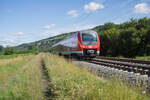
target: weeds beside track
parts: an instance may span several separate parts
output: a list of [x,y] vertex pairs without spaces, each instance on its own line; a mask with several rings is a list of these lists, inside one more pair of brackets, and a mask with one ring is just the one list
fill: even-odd
[[[10,81],[8,85],[0,91],[0,99],[3,100],[44,100],[44,98],[42,90],[43,90],[42,83],[42,76],[40,66],[40,55],[36,56],[33,56],[35,57],[29,60],[31,61],[25,62],[27,63],[22,66],[19,66],[23,68],[23,70],[18,70],[18,73],[17,74],[12,81]],[[10,73],[12,72],[7,72]]]
[[[33,55],[30,60],[29,58],[31,57],[24,58],[23,62],[20,62],[22,60],[18,60],[18,62],[22,63],[15,67],[9,70],[6,69],[5,72],[9,74],[12,71],[18,68],[20,68],[14,73],[12,73],[10,79],[13,77],[14,79],[10,81],[8,85],[0,91],[0,99],[5,100],[58,100],[64,100],[62,99],[69,100],[149,100],[149,96],[146,95],[148,94],[142,94],[142,91],[139,90],[135,88],[132,88],[126,85],[122,82],[120,82],[113,80],[109,81],[98,77],[94,74],[89,73],[87,69],[82,68],[78,68],[74,63],[70,61],[68,62],[64,59],[60,57],[48,53],[46,54],[43,53],[38,55]],[[13,61],[9,61],[10,65],[14,65],[15,64]],[[7,65],[7,63],[6,63],[2,65]],[[24,63],[25,59],[27,59],[26,62],[25,61]]]

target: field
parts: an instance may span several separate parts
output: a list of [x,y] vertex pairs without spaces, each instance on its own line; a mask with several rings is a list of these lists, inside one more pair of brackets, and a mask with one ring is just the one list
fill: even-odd
[[94,73],[89,73],[86,69],[82,68],[78,68],[74,63],[70,61],[70,62],[66,61],[64,58],[60,57],[47,53],[48,54],[42,53],[41,54],[35,55],[31,55],[12,57],[0,59],[0,100],[41,100],[50,99],[63,100],[61,99],[70,100],[149,100],[150,96],[142,89],[133,87],[126,85],[122,82],[115,79],[111,80],[105,80],[107,79],[97,77]]
[[31,55],[31,53],[27,53],[29,54],[14,54],[8,55],[0,54],[0,59],[5,59],[14,58],[20,56],[24,56]]

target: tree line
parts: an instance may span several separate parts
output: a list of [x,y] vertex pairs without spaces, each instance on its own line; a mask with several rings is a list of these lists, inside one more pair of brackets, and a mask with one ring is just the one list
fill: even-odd
[[107,23],[106,23],[102,26],[96,27],[95,29],[99,34],[100,39],[101,43],[101,55],[106,56],[122,56],[127,57],[144,56],[149,56],[150,54],[150,18],[145,17],[140,19],[135,19],[131,18],[130,21],[125,22],[121,24],[115,24],[111,22]]
[[30,53],[38,54],[39,53],[39,49],[34,45],[30,45],[28,49],[29,50],[16,50],[12,47],[8,46],[4,48],[3,46],[0,46],[0,54],[5,55],[19,54],[23,54]]

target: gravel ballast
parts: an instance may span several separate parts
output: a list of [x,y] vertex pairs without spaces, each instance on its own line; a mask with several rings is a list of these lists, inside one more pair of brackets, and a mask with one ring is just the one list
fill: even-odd
[[93,72],[97,74],[99,77],[112,78],[117,76],[126,81],[128,81],[128,83],[132,85],[143,86],[150,91],[150,77],[147,76],[149,75],[142,75],[139,73],[128,72],[126,71],[120,70],[113,68],[112,68],[105,66],[95,64],[86,62],[84,61],[74,61],[79,67],[83,67],[88,68],[88,70]]

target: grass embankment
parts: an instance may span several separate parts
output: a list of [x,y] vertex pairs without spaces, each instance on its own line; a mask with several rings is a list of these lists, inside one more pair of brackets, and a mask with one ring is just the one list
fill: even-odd
[[[0,100],[40,100],[44,99],[43,89],[42,82],[41,66],[41,55],[35,56],[32,55],[32,57],[28,56],[24,57],[14,58],[15,59],[19,59],[16,61],[11,61],[13,59],[8,59],[10,62],[3,65],[3,64],[0,65],[0,69],[3,69],[1,70],[0,71],[0,75],[1,81],[8,80],[4,82],[6,85],[0,87]],[[5,58],[6,62],[8,61]]]
[[150,56],[142,56],[144,57],[137,56],[136,59],[143,60],[145,60],[150,61]]
[[[137,56],[135,58],[132,58],[132,59],[137,59],[137,60],[146,60],[146,61],[150,61],[150,56]],[[125,58],[125,57],[122,56],[118,56],[117,58]],[[126,58],[127,60],[128,58]],[[130,59],[131,59],[131,58]]]
[[74,100],[149,100],[149,98],[146,94],[142,94],[142,92],[127,86],[121,82],[118,82],[106,80],[97,77],[93,74],[91,74],[85,69],[81,69],[77,67],[76,66],[75,64],[67,62],[64,59],[53,55],[47,54],[45,58],[45,62],[49,72],[51,79],[51,83],[54,94],[56,94],[57,95],[55,99],[61,99],[59,100],[65,99],[65,100],[69,99]]

